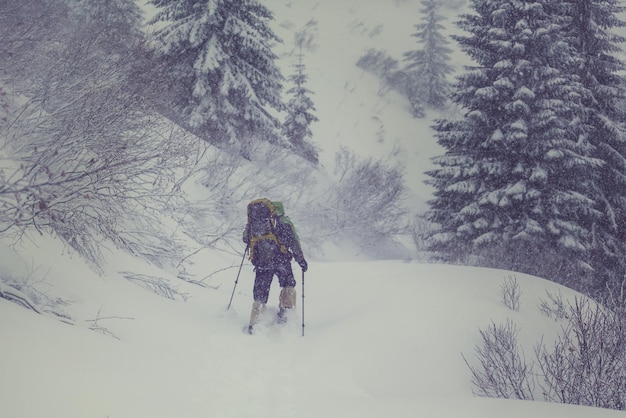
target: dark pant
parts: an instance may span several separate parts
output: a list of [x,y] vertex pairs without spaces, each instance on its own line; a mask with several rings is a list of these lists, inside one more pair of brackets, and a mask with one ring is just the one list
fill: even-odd
[[280,287],[295,287],[296,283],[291,266],[291,259],[280,258],[270,268],[255,268],[256,274],[253,291],[254,300],[266,304],[268,300],[272,281],[275,274],[278,278]]

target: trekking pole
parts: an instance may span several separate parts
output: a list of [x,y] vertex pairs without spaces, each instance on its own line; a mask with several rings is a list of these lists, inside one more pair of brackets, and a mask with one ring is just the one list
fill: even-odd
[[227,309],[228,311],[232,303],[235,291],[242,268],[245,258],[249,248],[247,245],[243,255],[239,269],[235,282],[233,289]]
[[304,288],[304,271],[302,271],[302,284],[301,282],[302,290],[302,336],[306,335],[305,334],[305,318],[304,301],[305,297]]

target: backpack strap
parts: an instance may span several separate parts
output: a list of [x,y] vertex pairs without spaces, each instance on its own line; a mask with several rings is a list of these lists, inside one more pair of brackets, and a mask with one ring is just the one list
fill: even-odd
[[[256,243],[256,242],[267,239],[273,240],[276,244],[280,246],[281,250],[281,252],[287,252],[285,251],[287,250],[283,251],[282,250],[284,246],[280,243],[276,235],[273,231],[273,229],[270,233],[260,236],[252,238],[251,237],[250,244],[251,249]],[[251,252],[250,259],[252,259],[252,254]]]

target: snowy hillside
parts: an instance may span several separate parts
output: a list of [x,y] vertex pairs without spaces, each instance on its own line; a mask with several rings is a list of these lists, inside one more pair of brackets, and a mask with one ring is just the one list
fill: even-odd
[[[275,16],[271,27],[283,41],[274,48],[279,57],[277,62],[286,78],[290,75],[297,60],[296,34],[305,32],[310,40],[302,51],[305,71],[309,78],[306,87],[311,90],[319,121],[311,125],[314,144],[320,148],[320,163],[327,170],[333,171],[336,152],[344,146],[363,157],[381,158],[400,163],[405,167],[408,186],[412,193],[411,209],[422,209],[431,192],[430,188],[423,184],[423,172],[431,167],[430,158],[442,151],[434,140],[430,127],[437,112],[432,112],[422,119],[415,119],[410,115],[408,100],[393,90],[380,94],[382,83],[376,76],[356,66],[357,60],[371,48],[385,50],[402,65],[403,53],[416,48],[414,25],[420,21],[420,0],[387,0],[365,3],[358,0],[299,2],[288,0],[273,1],[270,7]],[[449,1],[451,18],[447,23],[451,32],[456,32],[453,23],[463,1]],[[452,57],[452,64],[458,68],[467,63],[467,58],[459,53]],[[155,13],[155,8],[146,2],[145,7],[146,18],[150,19]]]
[[[542,314],[538,306],[549,290],[571,299],[575,293],[545,280],[518,274],[522,295],[519,313],[503,306],[499,288],[510,272],[397,261],[348,262],[348,255],[337,253],[324,259],[310,257],[304,285],[299,268],[294,264],[299,304],[286,327],[268,325],[276,310],[279,287],[274,282],[265,322],[254,336],[243,334],[252,302],[253,266],[244,262],[237,288],[233,289],[244,246],[218,252],[204,248],[190,255],[192,263],[185,279],[116,250],[107,250],[101,276],[55,238],[33,234],[17,245],[0,238],[0,273],[5,281],[16,281],[43,301],[42,315],[0,298],[1,359],[0,416],[10,418],[241,418],[396,417],[495,418],[506,417],[605,418],[621,416],[621,412],[546,403],[480,398],[473,396],[470,372],[462,356],[471,361],[480,338],[479,329],[511,320],[521,329],[520,342],[528,354],[543,336],[548,340],[561,330],[562,323]],[[422,209],[431,191],[422,183],[431,158],[440,152],[429,128],[436,113],[422,119],[411,118],[406,100],[394,91],[379,95],[380,81],[354,64],[369,48],[383,48],[400,61],[403,52],[414,48],[413,26],[418,20],[419,0],[385,0],[365,2],[361,0],[320,0],[312,1],[276,0],[270,5],[275,14],[274,29],[284,42],[276,47],[284,74],[288,75],[294,60],[293,36],[311,21],[312,46],[304,56],[319,122],[312,127],[323,168],[332,173],[336,151],[344,145],[365,157],[385,158],[405,165],[412,195],[407,203],[414,210]],[[205,200],[201,187],[190,186],[198,200]],[[302,338],[302,291],[304,287],[304,334]],[[456,54],[453,64],[461,66],[465,58]],[[303,234],[305,256],[312,253]],[[234,290],[233,308],[225,309]],[[213,218],[206,216],[201,221],[208,225]]]
[[430,130],[433,114],[423,120],[410,117],[408,100],[393,90],[379,95],[383,83],[376,76],[356,66],[357,60],[372,48],[385,50],[402,65],[403,53],[417,48],[415,38],[411,37],[420,18],[420,0],[390,0],[371,2],[365,8],[359,0],[300,2],[282,0],[272,7],[276,17],[274,30],[284,41],[277,49],[284,75],[290,74],[295,57],[294,35],[305,30],[312,39],[311,47],[303,51],[305,65],[310,77],[308,86],[312,92],[319,122],[312,125],[313,141],[321,147],[320,160],[327,169],[333,170],[336,151],[343,145],[364,157],[385,158],[404,164],[407,174],[407,184],[413,193],[412,208],[423,208],[423,204],[430,196],[430,191],[422,182],[424,171],[430,168],[430,157],[440,152]]
[[[74,326],[34,313],[0,298],[0,327],[3,331],[2,357],[4,361],[0,389],[2,416],[14,418],[136,418],[253,417],[260,418],[321,417],[413,417],[417,416],[494,418],[539,416],[593,418],[621,416],[620,412],[537,402],[508,401],[473,397],[469,373],[461,354],[472,360],[480,329],[510,319],[521,328],[520,340],[528,352],[542,336],[550,338],[562,324],[539,313],[538,305],[547,290],[569,297],[573,292],[536,278],[518,274],[522,295],[520,312],[509,311],[501,301],[499,288],[508,273],[494,270],[393,262],[347,263],[314,263],[305,278],[305,337],[301,336],[301,302],[285,328],[260,327],[256,336],[242,333],[249,314],[253,274],[249,265],[244,266],[230,311],[226,311],[237,268],[216,273],[207,283],[217,288],[203,288],[173,280],[165,275],[187,299],[172,300],[153,294],[121,277],[121,268],[154,275],[150,268],[121,256],[111,263],[104,277],[98,277],[77,259],[54,263],[44,280],[56,282],[50,293],[62,290],[73,302],[67,309],[77,320]],[[45,242],[30,251],[38,260],[51,262],[58,248],[55,242]],[[211,274],[226,261],[211,255],[199,267]],[[269,314],[276,313],[277,286],[270,297]]]

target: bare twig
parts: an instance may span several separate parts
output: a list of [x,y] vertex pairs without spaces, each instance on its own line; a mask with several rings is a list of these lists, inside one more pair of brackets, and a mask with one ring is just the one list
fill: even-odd
[[521,290],[515,275],[509,275],[504,281],[501,286],[501,295],[503,303],[510,309],[515,311],[519,311],[520,307]]
[[90,323],[89,328],[91,330],[99,332],[103,334],[108,335],[120,341],[120,338],[114,334],[105,327],[98,323],[103,320],[110,320],[114,319],[119,320],[132,320],[135,318],[127,317],[113,316],[109,316],[105,317],[101,316],[102,306],[101,306],[98,311],[95,319],[85,320],[85,322]]
[[174,300],[178,299],[186,301],[188,297],[188,294],[179,292],[176,288],[172,287],[166,279],[159,277],[130,272],[120,272],[126,279],[147,289],[158,295]]

